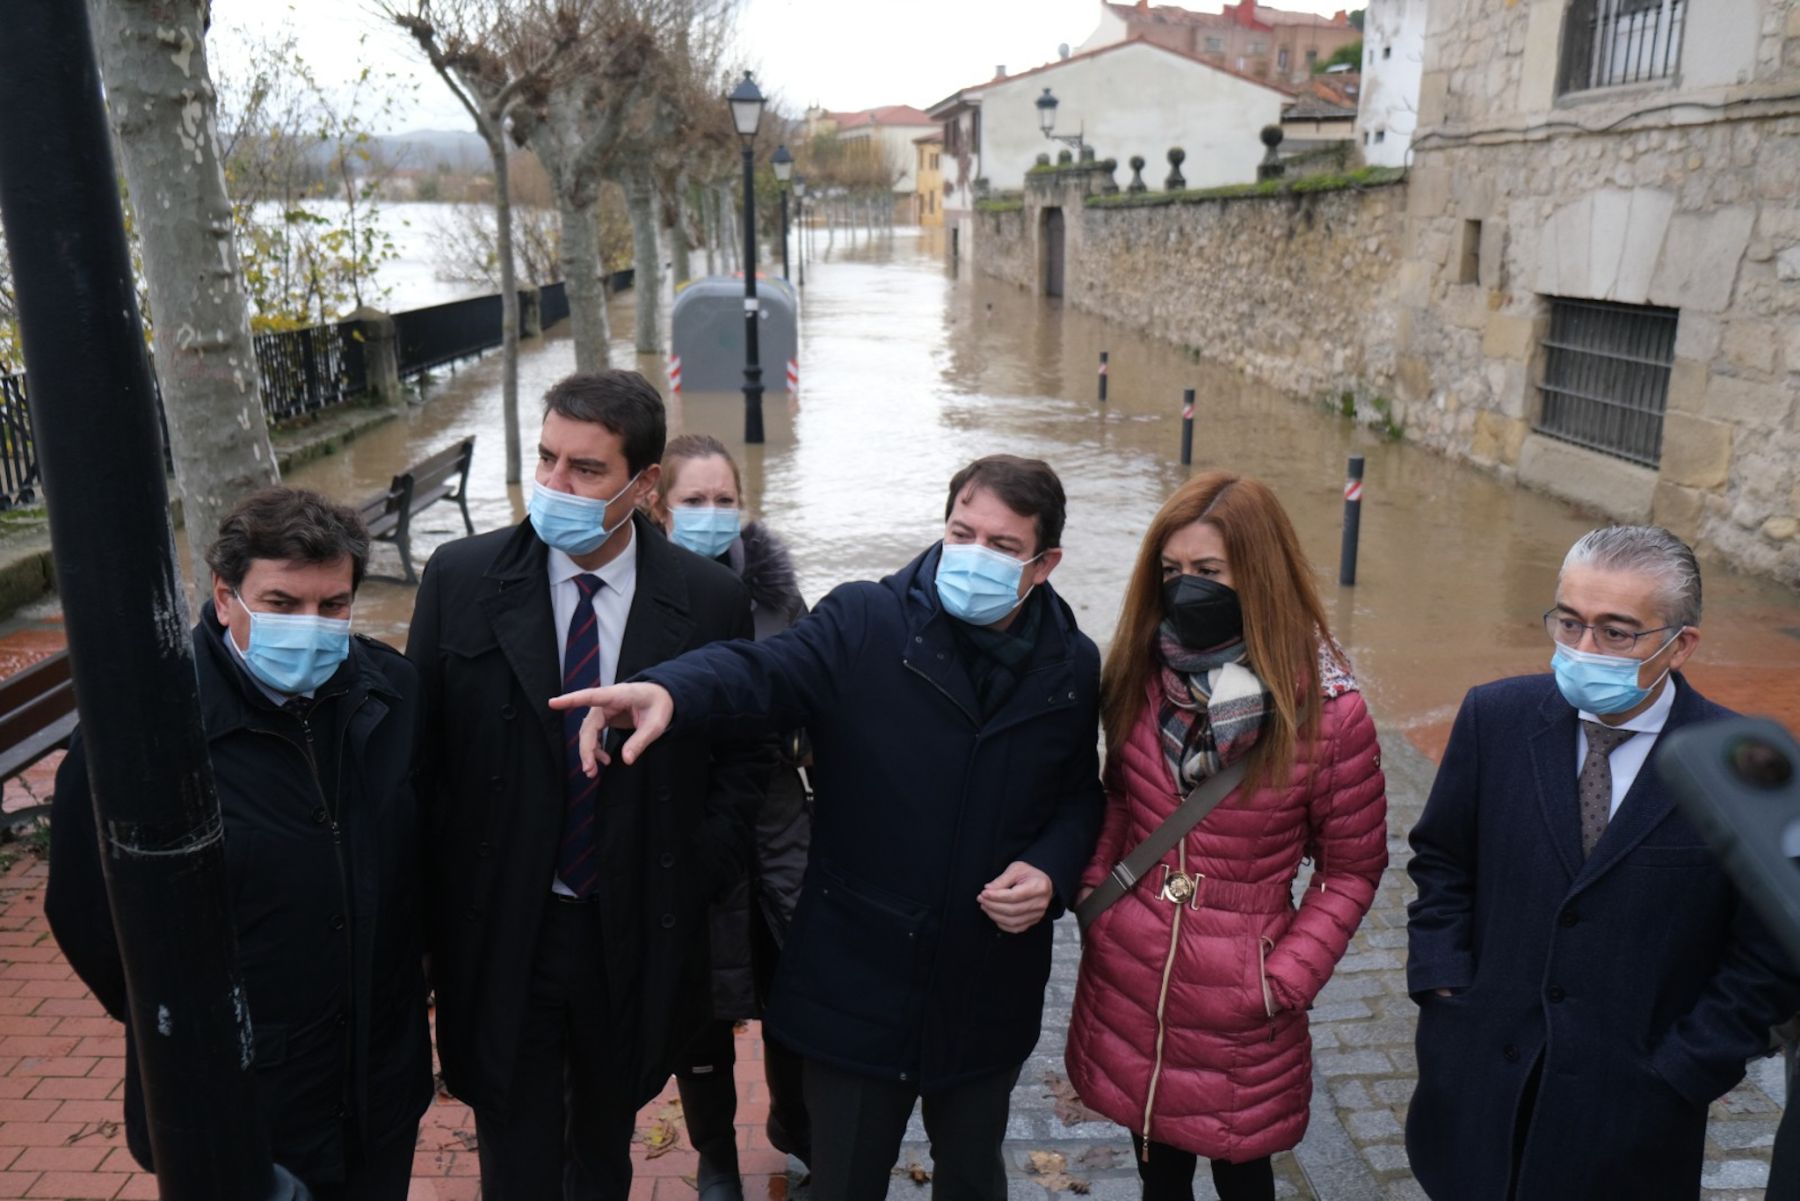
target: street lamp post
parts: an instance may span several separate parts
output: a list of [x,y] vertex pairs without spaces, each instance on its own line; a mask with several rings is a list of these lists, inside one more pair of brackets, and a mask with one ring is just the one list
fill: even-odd
[[1040,130],[1047,139],[1061,142],[1073,147],[1078,161],[1086,145],[1083,139],[1084,124],[1075,134],[1059,134],[1054,132],[1056,117],[1056,112],[1059,102],[1049,87],[1045,87],[1041,95],[1035,102],[1038,113]]
[[772,158],[772,168],[780,189],[781,215],[780,229],[782,254],[782,272],[784,281],[789,279],[788,220],[787,186],[792,176],[793,159],[785,144],[779,146]]
[[733,122],[742,144],[745,307],[745,366],[743,392],[745,399],[745,440],[748,445],[764,443],[764,428],[762,408],[763,389],[759,359],[759,305],[756,282],[756,242],[754,196],[754,142],[766,101],[747,70],[742,79],[728,96]]
[[808,250],[807,241],[808,228],[804,216],[804,200],[806,192],[805,177],[796,175],[793,181],[793,187],[795,199],[795,222],[799,231],[798,262],[798,286],[803,290],[805,283],[805,264]]

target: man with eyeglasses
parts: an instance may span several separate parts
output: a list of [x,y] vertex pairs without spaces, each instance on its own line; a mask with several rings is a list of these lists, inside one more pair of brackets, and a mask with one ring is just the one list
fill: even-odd
[[1537,1201],[1544,1198],[1693,1201],[1700,1188],[1708,1105],[1743,1078],[1745,1061],[1769,1050],[1769,1030],[1800,1004],[1800,978],[1743,902],[1648,762],[1663,731],[1729,715],[1692,688],[1678,671],[1700,644],[1701,578],[1691,548],[1658,527],[1613,527],[1586,534],[1567,554],[1544,625],[1552,644],[1551,673],[1478,686],[1465,698],[1424,813],[1411,836],[1417,898],[1409,908],[1408,988],[1420,1008],[1417,1032],[1418,1083],[1407,1118],[1406,1143],[1415,1177],[1436,1201]]

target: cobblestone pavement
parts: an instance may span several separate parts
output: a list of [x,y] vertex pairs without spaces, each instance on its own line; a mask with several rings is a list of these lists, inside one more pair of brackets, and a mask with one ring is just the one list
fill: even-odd
[[[1406,1110],[1417,1072],[1413,1046],[1414,1008],[1404,984],[1406,900],[1410,897],[1405,836],[1422,809],[1436,765],[1403,737],[1383,737],[1390,806],[1390,865],[1374,907],[1311,1014],[1316,1062],[1311,1128],[1294,1153],[1277,1157],[1277,1196],[1325,1201],[1423,1201],[1425,1194],[1410,1177],[1402,1140]],[[1109,1122],[1065,1123],[1045,1079],[1062,1080],[1061,1059],[1080,948],[1072,918],[1061,923],[1046,1011],[1045,1033],[1014,1094],[1007,1155],[1013,1169],[1010,1201],[1032,1201],[1085,1195],[1075,1188],[1046,1189],[1030,1163],[1033,1152],[1058,1153],[1090,1197],[1124,1201],[1139,1196],[1125,1133]],[[1766,1182],[1768,1157],[1784,1094],[1777,1058],[1752,1063],[1748,1079],[1713,1107],[1703,1179],[1705,1201],[1758,1201]],[[900,1166],[929,1166],[929,1150],[916,1116]],[[898,1174],[888,1201],[924,1197],[918,1186]],[[1196,1182],[1195,1197],[1207,1201],[1214,1197],[1203,1168]]]

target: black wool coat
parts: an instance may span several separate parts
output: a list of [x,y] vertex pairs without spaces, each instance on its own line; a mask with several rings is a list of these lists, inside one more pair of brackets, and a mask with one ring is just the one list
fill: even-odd
[[[810,862],[764,1020],[771,1035],[806,1058],[932,1091],[1022,1064],[1038,1041],[1054,918],[1070,902],[1098,834],[1104,802],[1098,775],[1098,651],[1047,584],[1031,600],[1045,608],[1037,644],[1008,703],[985,721],[935,589],[938,546],[883,582],[850,583],[831,592],[810,615],[768,641],[717,645],[643,673],[674,694],[676,733],[746,734],[805,726],[813,742],[817,788]],[[1044,920],[1022,934],[1004,935],[977,905],[978,892],[1014,859],[1031,863],[1053,880],[1057,896]]]
[[[343,1180],[348,1138],[367,1147],[401,1134],[422,1115],[433,1094],[423,971],[419,816],[412,784],[420,712],[418,675],[406,659],[383,643],[357,636],[344,665],[316,692],[316,704],[303,720],[273,704],[226,648],[210,601],[193,633],[203,723],[223,817],[230,900],[255,1047],[257,1101],[270,1133],[274,1160],[313,1185]],[[46,911],[54,934],[77,973],[112,1016],[124,1021],[127,1005],[123,973],[105,893],[87,770],[79,730],[57,775]],[[128,1045],[125,1114],[128,1145],[141,1164],[150,1167],[150,1148],[135,1054]]]
[[[787,732],[780,737],[781,759],[755,819],[753,858],[748,875],[714,904],[710,921],[713,1014],[717,1019],[737,1021],[758,1017],[767,998],[777,952],[786,935],[799,895],[810,843],[811,816],[798,761],[802,753],[811,754],[803,732]],[[787,628],[809,611],[799,591],[795,568],[786,545],[765,525],[751,521],[721,559],[742,580],[750,594],[756,640],[765,640]]]
[[[1408,1115],[1406,1145],[1416,1179],[1438,1201],[1575,1198],[1585,1201],[1691,1201],[1699,1192],[1708,1104],[1742,1079],[1746,1061],[1768,1050],[1770,1027],[1791,1016],[1800,1002],[1800,980],[1658,778],[1652,753],[1591,855],[1583,859],[1577,791],[1577,715],[1548,675],[1502,681],[1472,690],[1462,706],[1424,813],[1411,836],[1417,900],[1409,907],[1408,987],[1421,1007],[1416,1035],[1419,1081]],[[1729,715],[1675,675],[1676,694],[1665,731]],[[1516,1187],[1510,1191],[1516,1137],[1523,1140]],[[1534,1072],[1538,1080],[1534,1104],[1524,1102]]]
[[[564,718],[546,703],[562,689],[547,571],[548,550],[528,522],[447,544],[434,554],[423,577],[406,648],[424,682],[426,717],[420,788],[429,830],[429,912],[439,1054],[448,1088],[471,1105],[504,1113],[523,1027],[533,951],[553,880],[564,805]],[[647,1102],[665,1083],[674,1056],[708,1018],[706,911],[710,901],[744,873],[749,858],[751,825],[775,760],[772,738],[719,739],[665,737],[635,764],[604,767],[598,795],[601,924],[610,1011],[592,1017],[617,1033],[625,1068],[616,1084],[635,1103]],[[634,516],[638,576],[617,665],[620,679],[711,641],[750,637],[753,622],[745,589],[728,569],[674,546],[641,515]]]

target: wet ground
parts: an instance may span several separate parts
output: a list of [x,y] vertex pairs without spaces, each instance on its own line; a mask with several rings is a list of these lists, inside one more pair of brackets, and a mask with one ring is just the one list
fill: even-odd
[[[793,545],[807,594],[896,569],[939,535],[947,478],[975,455],[1000,450],[1044,457],[1059,469],[1071,499],[1064,561],[1054,579],[1092,635],[1107,642],[1137,543],[1159,503],[1187,474],[1177,462],[1181,389],[1199,392],[1194,470],[1223,465],[1263,477],[1280,492],[1314,561],[1335,631],[1349,649],[1382,727],[1390,782],[1392,867],[1369,918],[1314,1012],[1314,1122],[1299,1150],[1276,1160],[1281,1197],[1416,1201],[1399,1136],[1412,1085],[1411,1006],[1403,985],[1406,830],[1416,817],[1457,701],[1475,682],[1544,668],[1549,651],[1537,617],[1550,603],[1563,550],[1594,522],[1558,503],[1190,360],[1183,352],[991,281],[947,270],[939,241],[915,232],[854,242],[840,230],[831,256],[808,264],[798,396],[767,395],[768,445],[740,450],[751,503]],[[21,861],[0,882],[0,1196],[153,1196],[117,1144],[122,1041],[57,955],[41,921],[42,868]],[[477,529],[493,529],[523,516],[522,494],[504,484],[497,356],[439,373],[415,408],[288,478],[352,502],[380,490],[397,471],[464,435],[479,436],[469,495]],[[1122,1132],[1071,1107],[1059,1067],[1078,953],[1073,929],[1060,930],[1043,1039],[1020,1081],[1008,1147],[1015,1197],[1138,1195]],[[1689,676],[1716,700],[1800,724],[1800,595],[1708,565],[1705,641]],[[1772,1061],[1713,1109],[1705,1197],[1743,1201],[1759,1195],[1782,1089]],[[414,1201],[475,1197],[472,1120],[460,1105],[441,1099],[421,1132]],[[753,1025],[740,1037],[740,1123],[748,1195],[780,1199],[797,1192],[759,1128],[766,1110]],[[644,1111],[634,1198],[692,1198],[693,1155],[680,1145],[678,1113],[666,1098]],[[574,366],[565,328],[525,344],[520,373],[523,444],[533,446],[543,390]],[[1368,459],[1359,585],[1336,586],[1344,459],[1351,453]],[[365,585],[355,619],[363,631],[403,643],[414,590],[379,578]],[[742,442],[741,395],[671,397],[672,426]],[[0,663],[33,661],[62,640],[52,605],[0,626]],[[667,392],[662,360],[633,354],[630,295],[614,306],[613,363],[639,367]],[[417,523],[417,558],[463,531],[456,508],[439,504]],[[898,1165],[892,1196],[925,1198],[908,1169],[930,1167],[916,1128]],[[1110,400],[1095,400],[1099,351],[1110,352]],[[397,570],[391,546],[378,548],[375,570]],[[1196,1196],[1212,1196],[1203,1171]]]
[[[768,444],[741,450],[750,502],[793,546],[807,594],[816,597],[840,581],[888,574],[939,536],[946,480],[971,458],[996,450],[1040,456],[1058,468],[1070,497],[1065,558],[1054,579],[1095,639],[1107,642],[1137,543],[1159,503],[1187,474],[1178,463],[1181,390],[1198,391],[1194,471],[1221,465],[1265,478],[1283,497],[1317,570],[1335,632],[1351,652],[1379,718],[1435,756],[1463,692],[1482,680],[1545,668],[1550,650],[1540,624],[1564,550],[1595,522],[1559,502],[1191,360],[1183,351],[996,282],[948,271],[938,238],[913,232],[853,243],[840,232],[831,260],[811,263],[805,296],[799,395],[770,391],[765,402]],[[496,355],[434,380],[425,404],[289,478],[350,500],[376,492],[395,472],[464,434],[479,435],[469,494],[478,530],[520,519],[522,494],[505,486]],[[1800,594],[1714,566],[1708,571],[1706,636],[1692,673],[1701,688],[1734,706],[1800,719]],[[533,446],[544,389],[574,366],[565,331],[525,345],[520,374],[522,438]],[[1336,585],[1345,462],[1352,453],[1367,459],[1358,585]],[[741,448],[743,400],[739,394],[672,397],[671,430],[703,430]],[[379,580],[366,587],[356,616],[364,631],[402,642],[412,590]],[[632,353],[629,296],[615,306],[614,364],[640,368],[667,392],[663,360]],[[422,514],[421,548],[460,534],[460,516],[443,504]],[[1098,354],[1110,353],[1109,402],[1096,401]]]

